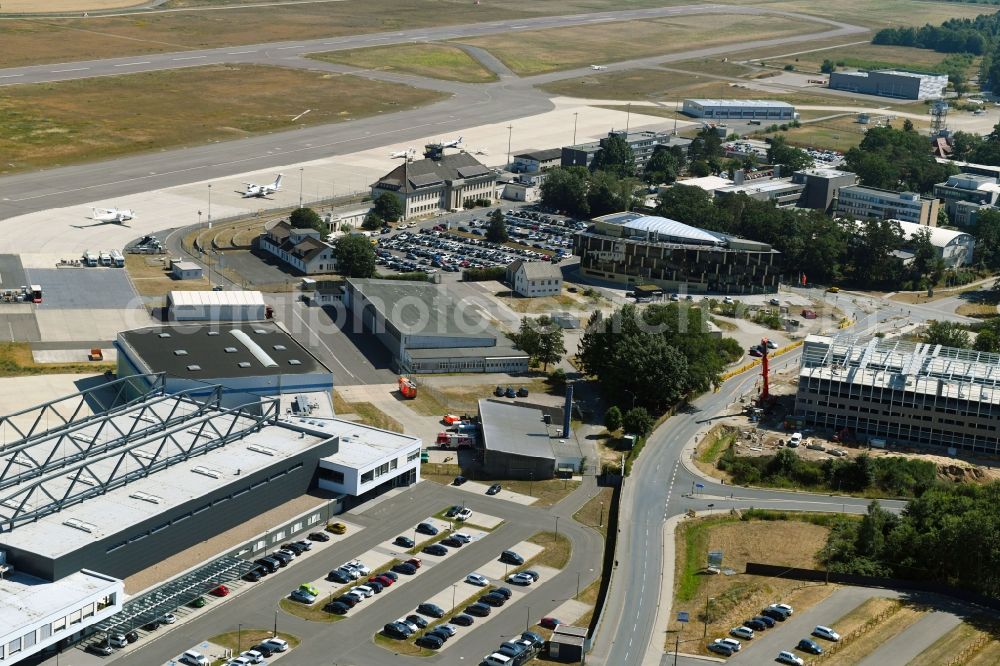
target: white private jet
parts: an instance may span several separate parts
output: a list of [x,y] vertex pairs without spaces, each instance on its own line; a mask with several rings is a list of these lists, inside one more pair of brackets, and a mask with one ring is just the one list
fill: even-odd
[[252,183],[244,183],[245,189],[240,192],[244,198],[260,197],[263,198],[280,190],[281,182],[284,175],[279,173],[273,183],[264,185],[259,185]]
[[412,146],[404,150],[391,152],[390,152],[389,156],[392,158],[402,158],[411,159],[415,156],[416,152]]
[[592,65],[589,67],[593,70],[601,71],[602,70],[606,70],[607,68],[606,66],[600,65]]
[[460,136],[458,138],[452,141],[442,142],[441,147],[444,148],[458,148],[462,143],[464,137]]
[[92,219],[99,222],[112,223],[116,223],[121,224],[127,221],[132,220],[135,216],[134,211],[127,209],[107,208],[109,209],[92,208]]

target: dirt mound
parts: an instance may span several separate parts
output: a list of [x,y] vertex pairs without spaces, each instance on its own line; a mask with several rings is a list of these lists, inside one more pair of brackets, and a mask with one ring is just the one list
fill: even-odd
[[988,473],[983,468],[975,466],[966,466],[951,464],[939,464],[937,468],[937,474],[939,479],[959,483],[963,482],[968,483],[987,483],[993,480],[993,475]]

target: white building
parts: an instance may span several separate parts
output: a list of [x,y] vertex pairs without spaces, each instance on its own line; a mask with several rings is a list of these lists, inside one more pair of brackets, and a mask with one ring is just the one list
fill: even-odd
[[44,580],[12,569],[0,576],[0,664],[15,664],[61,641],[81,636],[84,631],[121,610],[124,594],[124,584],[122,580],[87,570],[79,571],[54,582]]
[[259,321],[265,319],[266,307],[261,291],[170,291],[167,296],[167,305],[168,317],[174,321]]
[[359,497],[390,480],[396,485],[408,485],[420,481],[420,457],[422,442],[419,438],[338,419],[299,418],[295,425],[319,436],[332,436],[338,438],[338,452],[319,460],[318,485],[322,489],[355,497]]
[[771,100],[717,99],[685,99],[682,106],[682,113],[693,117],[720,120],[735,120],[790,121],[798,118],[794,106],[786,102]]
[[195,263],[190,261],[171,261],[171,274],[174,279],[181,280],[199,279],[203,277],[203,271],[202,267]]
[[858,185],[839,187],[837,196],[836,213],[838,217],[861,219],[875,218],[882,219],[894,219],[936,227],[939,207],[938,199],[911,192],[899,192]]
[[893,98],[918,100],[931,99],[939,99],[943,96],[948,84],[948,76],[943,74],[929,74],[895,70],[879,70],[875,71],[834,72],[829,75],[829,87],[833,89]]
[[909,222],[897,221],[902,229],[907,241],[914,239],[920,233],[929,231],[929,239],[938,255],[944,262],[947,267],[954,268],[972,264],[975,246],[975,237],[970,234],[964,232],[936,227],[930,227]]
[[320,239],[320,231],[310,228],[296,228],[283,221],[272,227],[259,237],[259,247],[276,257],[301,274],[309,275],[331,273],[336,270],[336,259],[334,246]]
[[536,297],[560,295],[562,286],[562,272],[557,266],[549,262],[531,262],[523,260],[516,260],[507,267],[506,274],[506,280],[511,286],[514,292],[521,296],[531,298]]

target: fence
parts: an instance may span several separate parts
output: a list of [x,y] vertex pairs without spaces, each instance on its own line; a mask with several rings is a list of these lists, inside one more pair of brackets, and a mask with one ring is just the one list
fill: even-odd
[[[589,644],[591,644],[601,623],[611,583],[612,576],[616,562],[620,504],[624,481],[624,476],[615,476],[612,496],[607,516],[608,523],[602,568],[602,578],[590,623],[588,629]],[[606,479],[614,475],[604,475]]]
[[828,659],[850,644],[855,640],[868,633],[890,617],[898,612],[902,607],[902,602],[894,602],[893,604],[876,615],[868,619],[865,623],[848,633],[841,636],[840,640],[827,647],[822,654],[809,662],[811,664],[816,664]]

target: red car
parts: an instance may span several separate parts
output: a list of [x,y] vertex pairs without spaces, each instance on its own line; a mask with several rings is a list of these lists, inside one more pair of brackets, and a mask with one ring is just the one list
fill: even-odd
[[395,581],[387,576],[379,575],[380,576],[375,576],[369,579],[369,582],[378,582],[387,587],[391,586]]
[[420,559],[416,558],[411,558],[406,561],[406,562],[419,569],[420,568],[422,563]]
[[563,623],[559,620],[552,617],[544,617],[539,621],[539,625],[544,628],[551,630],[553,630],[559,625]]
[[221,597],[225,597],[230,593],[230,589],[225,585],[220,585],[209,592],[214,596]]

